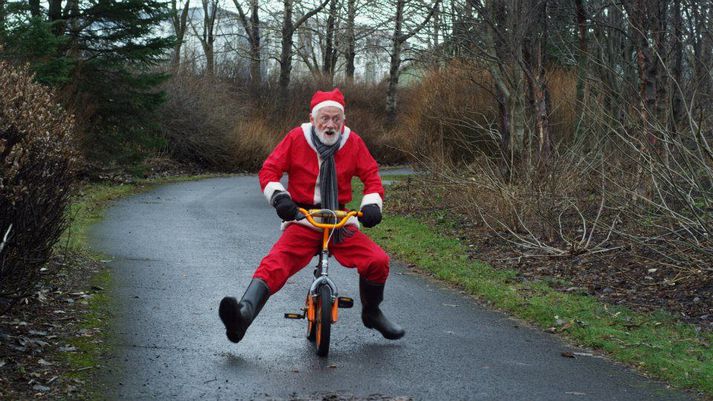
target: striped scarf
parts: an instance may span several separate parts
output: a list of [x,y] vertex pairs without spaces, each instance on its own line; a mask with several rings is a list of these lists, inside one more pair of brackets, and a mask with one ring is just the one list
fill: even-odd
[[[326,145],[321,142],[316,134],[315,127],[311,127],[311,137],[313,142],[322,161],[320,168],[319,177],[321,204],[321,208],[335,210],[339,209],[338,196],[338,189],[336,169],[334,154],[339,150],[342,134],[340,133],[337,141],[332,145]],[[332,238],[335,243],[338,243],[349,236],[350,232],[343,228],[335,231]],[[325,221],[328,223],[334,223],[334,217]]]

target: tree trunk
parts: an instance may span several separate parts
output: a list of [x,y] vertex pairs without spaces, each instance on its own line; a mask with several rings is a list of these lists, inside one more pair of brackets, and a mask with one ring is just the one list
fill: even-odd
[[292,55],[293,35],[294,31],[292,17],[293,7],[292,0],[283,0],[284,8],[284,16],[282,29],[281,46],[280,65],[279,86],[282,100],[286,101],[287,100],[292,64]]
[[539,165],[546,165],[549,159],[551,152],[551,143],[549,121],[550,101],[549,96],[549,92],[546,80],[547,51],[548,29],[547,19],[548,13],[548,0],[541,0],[541,5],[539,5],[538,22],[540,25],[540,33],[536,42],[537,60],[537,72],[534,90],[534,96],[536,104],[536,116],[538,140],[538,161]]
[[214,40],[215,42],[214,30],[218,7],[218,0],[202,0],[204,16],[203,32],[200,39],[201,44],[203,48],[206,59],[206,66],[205,75],[212,78],[215,74]]
[[586,78],[586,68],[588,61],[588,56],[586,28],[587,15],[584,7],[583,0],[575,0],[576,17],[576,21],[578,28],[578,41],[577,64],[578,68],[577,72],[576,95],[575,113],[577,121],[577,125],[575,135],[576,137],[580,127],[583,114]]
[[5,34],[6,13],[5,6],[6,0],[0,0],[0,40],[1,42]]
[[674,135],[682,116],[682,96],[683,84],[682,80],[683,60],[683,24],[681,10],[681,4],[680,0],[674,0],[674,4],[672,50],[674,61],[672,69],[671,102],[671,109],[672,115],[670,121],[669,128]]
[[260,31],[259,8],[259,0],[250,0],[250,9],[251,13],[249,21],[239,0],[232,0],[238,12],[239,19],[245,31],[250,47],[249,51],[250,61],[250,81],[249,86],[252,93],[255,96],[259,95],[259,91],[262,83],[261,41]]
[[356,0],[348,0],[347,20],[346,31],[347,49],[345,57],[346,59],[346,71],[345,71],[347,82],[353,82],[355,70],[355,56],[356,50],[355,27],[354,29],[356,12]]
[[[483,37],[485,47],[487,66],[493,80],[495,96],[498,103],[500,148],[502,158],[500,168],[504,178],[509,180],[514,164],[522,158],[522,151],[527,143],[525,135],[525,112],[526,108],[524,80],[521,68],[517,68],[513,61],[521,57],[522,44],[515,48],[507,40],[504,32],[512,32],[512,26],[517,24],[515,16],[506,9],[506,4],[499,0],[489,0],[482,6],[476,5],[476,11],[485,21]],[[463,41],[463,49],[467,48],[467,42]]]
[[390,65],[386,104],[387,122],[394,123],[396,116],[396,91],[400,74],[402,39],[403,10],[405,5],[405,0],[396,0],[395,20],[395,26],[392,41],[392,47],[390,57]]
[[439,34],[440,36],[441,15],[438,4],[434,13],[433,20],[432,44],[433,50],[439,47],[440,41]]
[[250,70],[251,74],[251,80],[253,88],[259,88],[262,83],[261,45],[259,11],[259,5],[258,0],[251,0],[251,23],[250,48],[251,66]]
[[636,51],[636,58],[638,70],[639,86],[639,115],[643,136],[652,147],[656,144],[656,139],[652,127],[653,122],[651,117],[656,110],[656,98],[657,90],[656,86],[657,72],[657,63],[654,57],[654,51],[649,42],[648,36],[651,31],[651,12],[656,11],[649,9],[647,0],[634,0],[624,4],[630,17],[630,21],[633,29],[632,35]]
[[173,73],[178,72],[180,65],[180,54],[187,26],[187,17],[189,9],[190,0],[187,0],[179,16],[178,11],[176,0],[172,0],[171,5],[171,15],[175,36],[176,34],[176,42],[174,46],[171,65]]
[[60,36],[64,34],[65,28],[65,22],[62,13],[62,0],[49,0],[48,5],[48,14],[49,22],[53,23],[52,31],[55,36]]
[[707,19],[713,18],[713,9],[710,5],[698,4],[695,2],[691,5],[696,26],[696,30],[694,52],[694,82],[697,99],[695,107],[697,115],[704,115],[708,114],[706,108],[712,100],[710,92],[713,88],[711,84],[710,71],[713,66],[713,60],[711,48],[713,45],[713,38],[710,29],[707,24]]
[[31,17],[35,18],[39,18],[41,15],[40,1],[38,0],[29,0],[29,5]]
[[390,65],[386,104],[387,122],[390,124],[395,122],[397,107],[396,93],[400,74],[401,54],[404,43],[411,37],[420,31],[431,19],[439,6],[440,0],[436,0],[425,19],[417,26],[409,32],[403,33],[403,25],[404,11],[406,0],[397,0],[394,20],[395,24],[394,33],[392,39],[392,47],[390,57]]
[[68,0],[65,9],[65,17],[69,28],[68,33],[68,37],[69,39],[67,44],[68,48],[67,54],[70,59],[75,60],[79,60],[80,56],[80,48],[81,20],[80,22],[81,14],[79,6],[79,0]]
[[656,65],[656,76],[655,80],[656,92],[656,105],[655,113],[657,120],[663,127],[667,127],[670,116],[670,103],[668,99],[667,91],[669,79],[669,75],[667,70],[668,60],[668,56],[666,36],[668,25],[668,0],[656,0],[654,4],[652,27],[655,49],[654,59],[653,61]]
[[503,82],[501,81],[496,83],[495,88],[496,99],[498,103],[499,119],[500,148],[501,156],[501,165],[500,167],[502,176],[509,180],[514,159],[514,153],[511,145],[512,139],[510,123],[510,115],[509,108],[510,96]]
[[323,54],[323,66],[322,70],[324,74],[330,77],[333,77],[335,60],[334,59],[335,47],[334,43],[335,37],[335,26],[337,10],[337,0],[330,0],[330,4],[329,15],[327,21],[325,48]]
[[289,94],[289,88],[292,64],[292,56],[293,34],[301,25],[314,15],[323,9],[327,5],[330,0],[324,0],[319,6],[305,14],[294,23],[292,19],[293,11],[293,0],[283,0],[284,8],[284,14],[281,43],[282,47],[280,59],[280,65],[281,67],[279,79],[279,85],[281,97],[280,102],[286,102]]

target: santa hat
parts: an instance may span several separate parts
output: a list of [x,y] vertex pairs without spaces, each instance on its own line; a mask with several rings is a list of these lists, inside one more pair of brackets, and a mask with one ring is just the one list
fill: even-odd
[[312,115],[316,117],[318,110],[324,107],[332,106],[339,108],[343,113],[345,104],[344,96],[338,88],[334,88],[333,90],[328,92],[320,91],[315,92],[313,96],[310,104],[310,108]]

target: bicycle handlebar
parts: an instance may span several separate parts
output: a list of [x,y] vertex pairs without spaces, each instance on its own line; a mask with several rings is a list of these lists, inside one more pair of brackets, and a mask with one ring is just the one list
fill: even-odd
[[[324,228],[335,229],[342,228],[351,217],[355,216],[360,217],[362,216],[362,212],[358,211],[348,211],[324,209],[311,209],[307,210],[303,208],[298,208],[298,211],[314,226],[318,228]],[[340,220],[335,223],[320,223],[315,221],[313,217],[335,217]]]

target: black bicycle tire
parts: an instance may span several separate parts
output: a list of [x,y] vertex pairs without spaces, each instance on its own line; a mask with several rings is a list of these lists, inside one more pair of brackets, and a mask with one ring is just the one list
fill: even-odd
[[316,342],[317,348],[317,355],[321,357],[325,357],[328,355],[329,351],[331,332],[332,306],[333,305],[331,288],[327,285],[322,285],[319,289],[319,296],[317,312],[317,319],[316,330],[319,331]]

